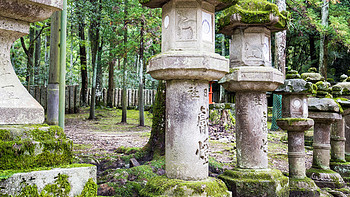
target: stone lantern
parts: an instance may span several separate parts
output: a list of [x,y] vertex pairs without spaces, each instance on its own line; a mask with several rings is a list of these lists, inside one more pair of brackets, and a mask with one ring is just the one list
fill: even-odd
[[344,181],[340,174],[334,171],[330,170],[330,148],[331,150],[330,142],[331,126],[336,120],[340,120],[342,118],[339,112],[339,108],[337,103],[333,99],[327,98],[310,98],[308,104],[309,114],[309,118],[311,118],[315,121],[314,127],[313,150],[313,157],[312,168],[307,171],[307,176],[314,180],[317,185],[322,188],[326,187],[333,188],[340,188],[344,186]]
[[[350,99],[350,79],[345,75],[341,75],[344,77],[342,82],[338,83],[334,86],[333,86],[333,89],[337,89],[335,87],[339,87],[342,89],[341,92],[341,97],[346,99]],[[345,137],[346,139],[350,139],[350,115],[348,114],[344,115],[343,116],[345,127]],[[350,140],[346,140],[345,143],[345,158],[347,162],[350,162]]]
[[288,131],[288,151],[289,173],[289,178],[290,196],[319,196],[320,194],[319,189],[314,182],[314,181],[306,177],[305,161],[304,132],[313,126],[314,122],[312,119],[307,118],[308,114],[307,95],[312,93],[312,84],[302,79],[296,79],[286,79],[283,85],[278,88],[274,93],[282,94],[282,113],[283,118],[277,120],[277,125],[282,129]]
[[20,82],[13,69],[10,58],[10,49],[12,44],[19,38],[29,33],[29,27],[31,23],[44,20],[50,17],[53,12],[62,9],[62,1],[32,0],[24,0],[20,2],[8,0],[0,4],[0,28],[1,32],[0,36],[1,41],[0,72],[0,79],[1,83],[0,94],[0,113],[2,114],[0,117],[0,124],[40,124],[44,122],[44,109],[28,92]]
[[228,185],[229,190],[233,191],[233,196],[285,196],[289,194],[288,183],[288,178],[283,176],[280,171],[268,169],[267,144],[267,105],[266,92],[275,90],[279,85],[283,84],[284,79],[284,75],[276,69],[271,67],[271,32],[279,31],[284,29],[286,24],[286,15],[280,13],[277,6],[264,0],[259,1],[247,0],[241,0],[237,5],[233,6],[226,10],[223,17],[219,19],[219,29],[221,33],[232,36],[230,47],[230,74],[227,74],[220,82],[226,90],[236,92],[235,100],[236,108],[236,122],[237,168],[233,171],[227,171],[219,177]]
[[[217,80],[223,77],[228,71],[228,60],[221,56],[215,53],[215,11],[223,9],[234,4],[236,0],[223,1],[217,0],[213,1],[209,0],[151,0],[147,1],[140,1],[141,4],[151,8],[162,8],[162,52],[151,59],[147,68],[147,72],[155,79],[166,80],[166,108],[165,165],[167,178],[188,181],[205,181],[208,177],[208,166],[209,140],[208,136],[209,98],[209,81]],[[208,181],[202,184],[207,185]]]

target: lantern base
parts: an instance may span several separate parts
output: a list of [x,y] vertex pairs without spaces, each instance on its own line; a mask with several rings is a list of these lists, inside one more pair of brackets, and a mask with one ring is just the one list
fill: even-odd
[[171,179],[164,176],[160,176],[152,179],[148,182],[144,189],[141,190],[140,194],[145,197],[152,196],[211,196],[217,196],[228,197],[232,196],[225,185],[221,180],[213,178],[209,178],[205,180],[201,181],[188,181],[177,179]]
[[314,181],[318,187],[323,188],[343,188],[345,185],[345,183],[343,179],[340,174],[334,171],[329,169],[325,169],[311,168],[306,171],[306,175]]
[[289,184],[288,177],[285,177],[279,170],[273,169],[254,170],[252,169],[239,169],[235,170],[228,170],[218,177],[225,182],[229,190],[232,191],[232,197],[238,197],[269,196],[282,197],[289,196]]
[[290,197],[319,197],[320,195],[321,190],[320,189],[315,183],[312,179],[306,177],[302,179],[289,178]]

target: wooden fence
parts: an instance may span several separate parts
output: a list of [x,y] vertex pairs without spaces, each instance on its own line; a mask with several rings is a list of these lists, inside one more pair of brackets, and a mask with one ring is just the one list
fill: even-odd
[[[138,89],[127,89],[127,106],[129,107],[133,107],[138,106],[138,100],[139,96]],[[112,99],[113,107],[121,108],[122,104],[122,89],[120,88],[116,88],[115,90],[114,88],[112,95],[113,95]],[[152,89],[145,89],[143,90],[144,100],[144,105],[152,105],[154,101],[156,92],[156,90]],[[107,104],[107,89],[104,88],[102,93],[101,102],[103,102],[104,106],[108,105]],[[91,95],[91,90],[89,87],[88,92],[88,102],[90,106],[91,100],[91,98],[90,93]]]
[[[66,97],[65,98],[65,108],[66,113],[77,113],[81,105],[80,102],[80,94],[81,90],[79,85],[72,85],[66,86],[65,93]],[[29,93],[43,106],[46,112],[47,106],[47,86],[31,86],[29,89]],[[138,89],[127,89],[127,107],[133,107],[138,106]],[[113,107],[121,108],[122,104],[121,100],[122,98],[122,88],[117,88],[113,90]],[[156,90],[150,89],[144,89],[144,105],[152,105],[154,101]],[[102,102],[106,107],[107,103],[107,89],[103,89],[103,93],[100,98]],[[88,103],[90,106],[91,100],[91,90],[89,87],[88,92]]]

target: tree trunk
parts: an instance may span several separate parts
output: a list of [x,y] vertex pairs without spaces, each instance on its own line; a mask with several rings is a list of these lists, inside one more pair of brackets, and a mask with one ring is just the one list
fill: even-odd
[[97,67],[96,90],[96,98],[98,102],[99,103],[103,103],[103,78],[102,63],[102,55],[103,41],[103,37],[100,37],[100,43],[98,48],[97,57]]
[[[112,59],[109,63],[109,73],[108,84],[107,101],[107,107],[108,107],[112,108],[114,104],[113,101],[113,90],[115,89],[114,76],[114,67],[116,62],[115,59]],[[113,55],[111,51],[110,53],[110,57],[114,56]],[[112,41],[111,44],[112,45]],[[112,48],[112,46],[110,47]]]
[[315,36],[314,34],[310,34],[309,36],[310,48],[311,63],[311,67],[313,67],[317,68],[317,58],[316,53],[315,40]]
[[143,61],[144,45],[143,41],[144,37],[144,22],[145,21],[141,20],[141,24],[140,41],[140,50],[139,55],[140,61],[139,80],[139,96],[138,100],[139,114],[139,126],[144,126],[144,98],[143,91],[144,87],[143,80]]
[[156,159],[156,158],[165,154],[165,140],[166,118],[166,85],[164,81],[159,81],[159,84],[157,90],[153,107],[153,115],[152,126],[151,135],[149,140],[144,149],[148,153],[146,157],[147,157],[146,160]]
[[60,37],[61,12],[57,11],[52,15],[51,20],[51,25],[50,48],[50,56],[49,79],[48,83],[47,102],[47,123],[50,125],[58,125],[59,111],[59,67],[60,63],[59,59],[60,55],[59,45]]
[[124,51],[123,68],[123,80],[122,99],[122,118],[121,123],[127,123],[127,107],[126,86],[126,74],[127,56],[127,29],[128,31],[127,24],[127,18],[128,12],[127,8],[128,4],[128,0],[124,0]]
[[[327,59],[326,55],[328,54],[324,53],[327,51],[327,45],[325,41],[326,37],[326,33],[325,32],[321,32],[320,35],[320,48],[319,67],[319,71],[322,76],[327,80]],[[322,18],[322,25],[325,27],[329,26],[328,25],[328,12],[329,4],[328,0],[323,0],[322,13],[321,12]]]
[[[39,85],[40,77],[41,77],[39,73],[40,69],[41,50],[41,34],[40,30],[38,30],[36,30],[37,33],[36,34],[37,39],[35,41],[35,50],[34,67],[34,83],[35,85]],[[37,26],[38,29],[41,27],[39,25],[39,27]]]
[[[275,34],[275,67],[285,75],[286,59],[286,30],[282,31]],[[281,11],[285,11],[286,9],[286,5],[285,0],[276,0],[276,4],[278,7],[280,12]]]
[[30,27],[29,34],[29,46],[28,50],[26,49],[23,39],[21,39],[22,43],[22,48],[23,46],[24,51],[26,51],[27,59],[27,74],[26,79],[28,88],[27,86],[28,91],[29,90],[31,85],[33,85],[33,61],[34,49],[34,45],[32,44],[34,40],[34,37],[35,31],[33,27]]
[[[96,101],[95,103],[96,93],[96,79],[97,69],[98,63],[97,63],[99,44],[99,40],[100,36],[99,34],[100,16],[98,15],[97,17],[92,19],[89,31],[91,42],[90,40],[91,46],[91,53],[93,69],[92,89],[91,93],[91,97],[90,114],[89,119],[95,119],[95,109]],[[96,10],[93,11],[98,14],[99,14],[100,10],[100,2],[95,0],[91,0],[92,4]]]
[[79,24],[79,39],[80,37],[79,48],[80,59],[81,67],[80,65],[81,73],[81,84],[82,82],[81,89],[81,105],[83,106],[87,106],[88,104],[87,92],[88,90],[88,81],[87,62],[87,57],[85,39],[85,26],[84,21],[81,21]]

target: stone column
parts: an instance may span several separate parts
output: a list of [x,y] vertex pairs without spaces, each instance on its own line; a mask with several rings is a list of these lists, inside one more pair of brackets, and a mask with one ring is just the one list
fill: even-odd
[[345,140],[346,142],[345,133],[345,119],[343,118],[340,119],[335,121],[336,122],[332,125],[331,134],[331,160],[335,162],[345,162]]
[[39,124],[44,122],[44,109],[28,92],[19,81],[12,67],[10,59],[10,48],[14,41],[23,36],[29,33],[29,23],[43,20],[49,17],[54,11],[58,11],[61,6],[62,8],[62,2],[58,1],[50,1],[38,0],[36,1],[24,0],[20,4],[16,1],[7,1],[0,4],[0,41],[1,45],[0,56],[0,79],[1,83],[0,94],[1,99],[0,102],[0,124]]
[[[156,195],[172,195],[176,187],[180,187],[186,190],[186,194],[190,196],[195,195],[191,185],[186,181],[197,181],[204,186],[202,193],[197,195],[216,195],[229,196],[227,190],[222,181],[208,178],[208,157],[209,150],[208,141],[209,81],[217,80],[223,77],[228,71],[228,60],[215,53],[215,34],[214,29],[215,17],[214,13],[235,3],[235,1],[222,1],[190,0],[152,0],[148,1],[139,1],[144,5],[153,8],[162,8],[162,52],[151,59],[147,68],[147,71],[153,78],[158,79],[166,80],[167,87],[166,102],[166,141],[165,154],[166,178],[159,177],[152,180],[141,193],[144,197],[149,194]],[[154,185],[164,184],[168,185],[167,191],[159,192],[158,188],[154,188]],[[176,179],[176,181],[170,180],[172,184],[168,184],[169,179]],[[215,191],[209,189],[215,187]],[[219,191],[220,194],[214,193]]]
[[268,169],[267,146],[267,135],[268,131],[267,126],[267,101],[265,92],[237,92],[235,99],[236,103],[236,138],[237,153],[237,167],[244,169]]
[[[220,32],[233,37],[230,43],[230,63],[231,73],[226,75],[220,82],[226,90],[236,92],[235,102],[236,106],[236,121],[237,169],[226,171],[218,177],[224,181],[234,196],[289,196],[288,178],[283,176],[280,171],[268,169],[267,144],[267,111],[266,92],[275,90],[279,85],[283,84],[284,76],[281,72],[271,66],[271,32],[283,30],[283,24],[285,17],[274,10],[278,10],[277,6],[264,0],[260,0],[262,1],[249,3],[243,2],[239,2],[237,8],[230,8],[223,17],[219,19],[219,28]],[[257,16],[250,10],[259,11],[266,14]],[[260,22],[264,17],[264,23]]]
[[310,98],[309,101],[309,117],[313,119],[315,123],[314,127],[313,150],[313,159],[312,168],[307,171],[307,176],[314,180],[316,184],[320,187],[340,188],[344,186],[344,181],[341,176],[337,172],[330,170],[330,142],[331,124],[337,120],[341,120],[341,116],[338,112],[339,112],[339,108],[335,101],[331,99],[327,98]]
[[173,80],[167,81],[166,112],[166,117],[167,121],[166,126],[166,171],[167,177],[171,178],[187,180],[202,180],[208,177],[209,142],[208,135],[208,108],[209,104],[208,95],[208,82],[199,80]]
[[[278,94],[282,94],[282,109],[283,118],[276,120],[279,127],[288,132],[288,151],[289,173],[289,184],[290,196],[320,196],[319,189],[314,182],[314,181],[306,177],[305,160],[304,134],[314,123],[312,119],[307,118],[308,116],[307,94],[311,94],[312,90],[312,85],[301,79],[298,79],[299,75],[295,75],[296,79],[286,79],[283,86],[280,86],[275,92]],[[290,77],[290,73],[295,71],[291,71],[286,75]]]

